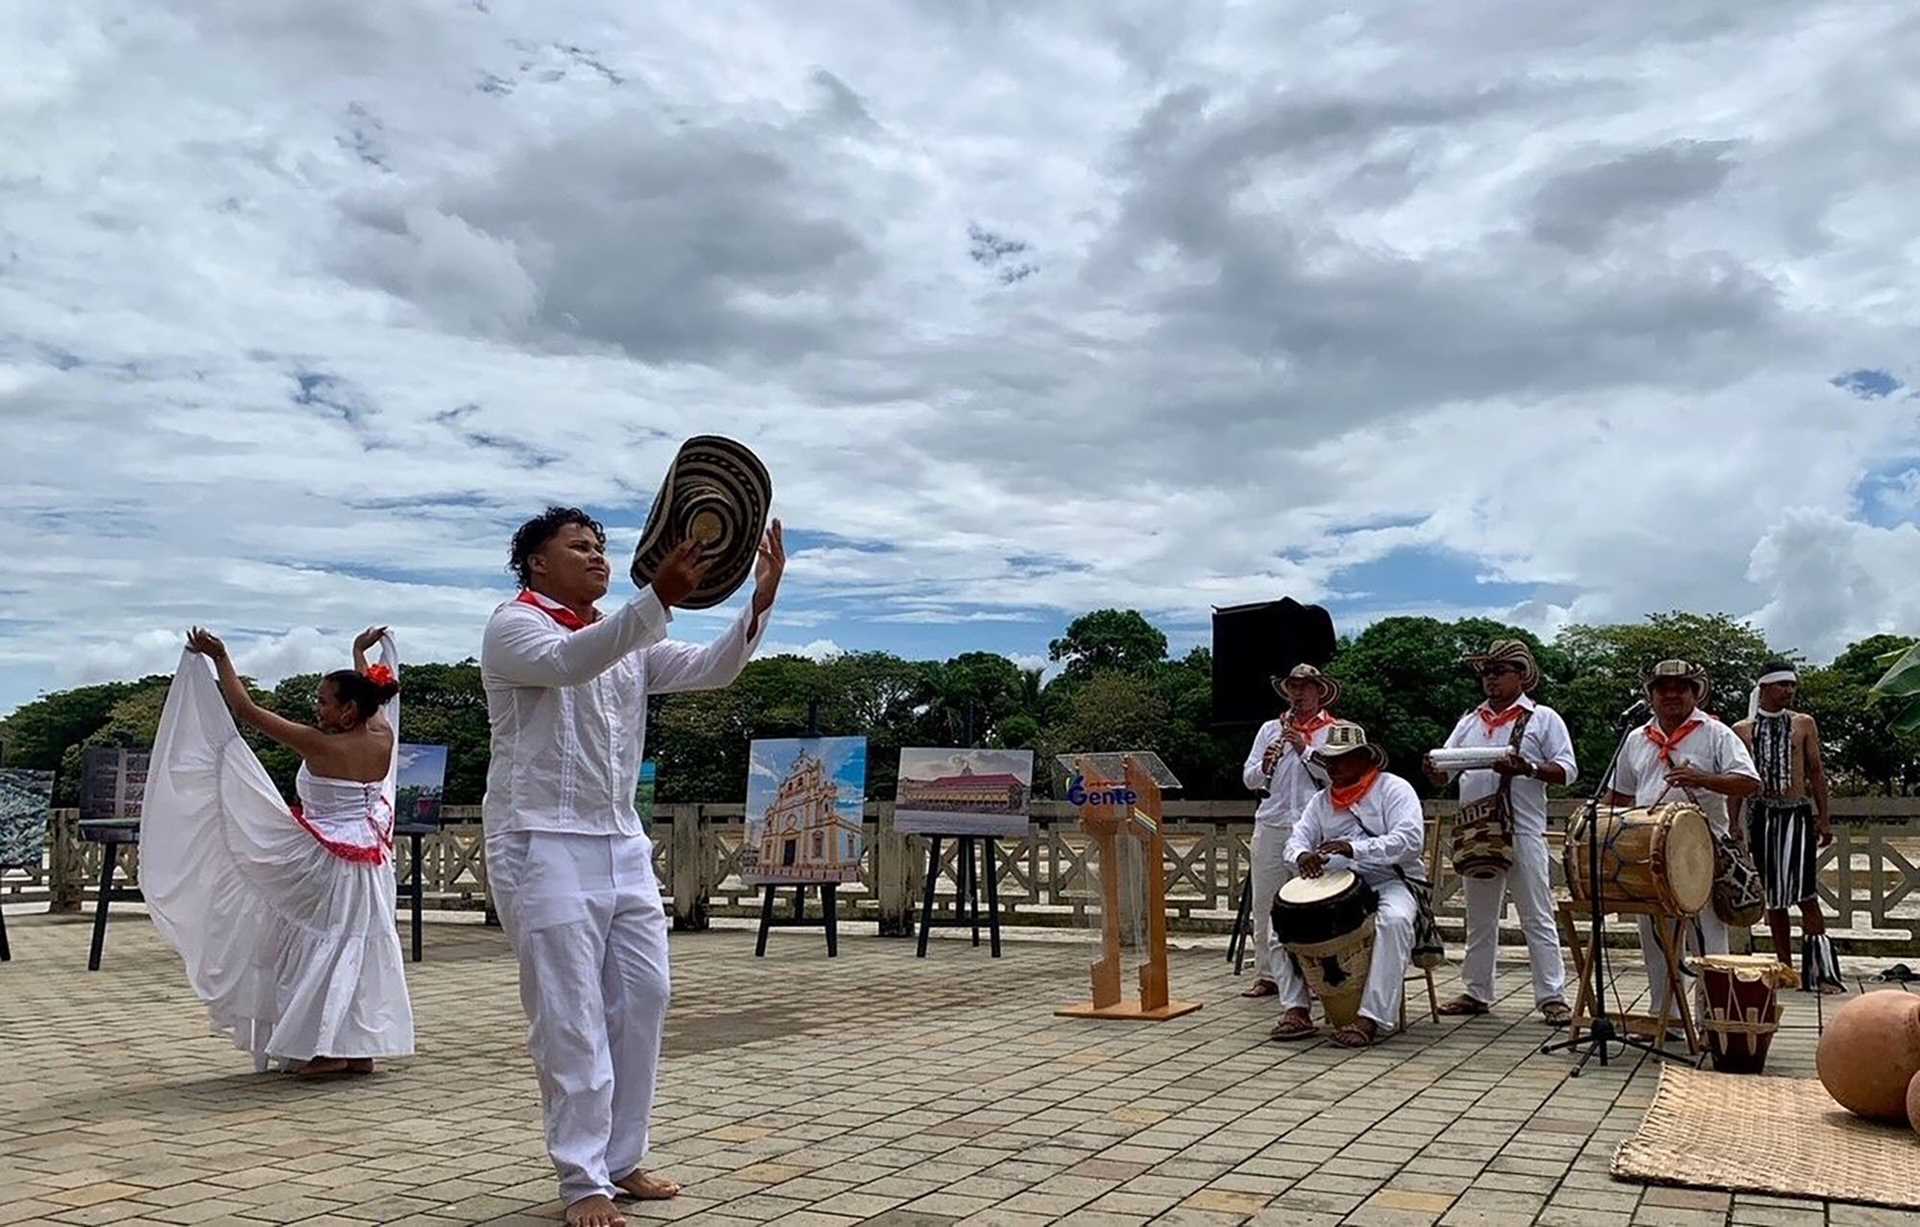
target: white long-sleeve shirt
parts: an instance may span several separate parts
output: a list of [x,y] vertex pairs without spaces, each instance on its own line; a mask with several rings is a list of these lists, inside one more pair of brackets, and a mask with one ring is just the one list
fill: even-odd
[[[1523,694],[1514,705],[1532,713],[1518,748],[1523,758],[1537,765],[1557,765],[1565,771],[1567,785],[1578,777],[1574,749],[1567,725],[1554,709],[1538,704]],[[1525,834],[1544,835],[1547,821],[1547,784],[1536,778],[1515,776],[1509,796],[1516,828]],[[1445,744],[1446,748],[1506,747],[1511,743],[1512,725],[1488,728],[1480,713],[1487,708],[1484,704],[1462,716]],[[1491,769],[1462,771],[1459,777],[1460,801],[1466,805],[1497,792],[1501,777]]]
[[1320,791],[1305,807],[1288,840],[1284,857],[1297,869],[1301,858],[1329,840],[1345,840],[1352,845],[1353,857],[1331,857],[1329,869],[1351,868],[1372,886],[1395,878],[1395,866],[1412,878],[1426,879],[1423,861],[1425,822],[1419,798],[1407,780],[1383,771],[1372,788],[1350,811],[1333,807],[1330,789]]
[[1292,825],[1316,792],[1325,785],[1325,773],[1309,761],[1308,754],[1325,744],[1331,721],[1324,722],[1309,736],[1306,754],[1298,753],[1288,746],[1275,766],[1270,784],[1262,765],[1268,747],[1280,738],[1287,724],[1287,716],[1264,723],[1258,732],[1243,768],[1243,781],[1249,790],[1268,789],[1256,810],[1255,821],[1259,825],[1283,828]]
[[735,680],[765,634],[766,617],[748,634],[754,611],[749,606],[720,637],[705,646],[664,639],[671,616],[649,587],[615,612],[575,631],[565,628],[548,610],[560,607],[537,594],[500,604],[488,621],[480,657],[491,728],[491,757],[482,811],[488,835],[521,830],[636,836],[645,830],[634,804],[644,749],[648,694],[720,688]]
[[1758,780],[1758,772],[1747,748],[1729,726],[1704,711],[1697,710],[1689,722],[1699,722],[1671,751],[1668,762],[1661,759],[1661,746],[1648,736],[1648,729],[1658,729],[1657,719],[1647,722],[1629,734],[1616,766],[1610,790],[1633,798],[1635,807],[1691,799],[1696,803],[1717,835],[1729,834],[1727,797],[1701,788],[1691,791],[1667,788],[1666,779],[1669,770],[1686,765],[1707,773],[1742,775]]

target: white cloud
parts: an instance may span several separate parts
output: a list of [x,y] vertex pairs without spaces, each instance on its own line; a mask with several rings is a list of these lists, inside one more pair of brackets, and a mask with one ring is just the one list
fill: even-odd
[[[810,655],[937,632],[1042,648],[1059,616],[1111,603],[1148,610],[1180,645],[1204,636],[1207,607],[1280,595],[1320,600],[1359,586],[1342,571],[1407,550],[1437,550],[1537,596],[1386,592],[1353,603],[1342,627],[1393,609],[1498,610],[1539,629],[1676,607],[1753,612],[1785,644],[1818,654],[1858,632],[1915,620],[1892,564],[1908,559],[1920,433],[1907,391],[1863,399],[1827,382],[1844,371],[1881,370],[1912,384],[1911,203],[1920,179],[1898,92],[1920,36],[1898,5],[1589,5],[1496,0],[1425,10],[1373,0],[1324,14],[1211,4],[1012,7],[854,3],[806,14],[766,3],[424,7],[375,2],[77,3],[0,11],[0,116],[10,133],[0,231],[0,530],[16,546],[0,584],[0,674],[27,688],[171,668],[186,624],[212,624],[261,677],[331,662],[365,623],[394,623],[406,660],[474,654],[514,523],[550,499],[609,509],[622,553],[679,438],[708,430],[747,439],[769,463],[796,548],[778,623]],[[1838,569],[1844,603],[1813,582],[1812,557]]]

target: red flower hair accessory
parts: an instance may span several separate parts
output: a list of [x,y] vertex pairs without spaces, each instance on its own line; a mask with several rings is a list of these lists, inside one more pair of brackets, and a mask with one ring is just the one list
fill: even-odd
[[383,687],[395,684],[395,676],[392,669],[388,665],[381,663],[373,665],[366,670],[366,678],[378,685]]

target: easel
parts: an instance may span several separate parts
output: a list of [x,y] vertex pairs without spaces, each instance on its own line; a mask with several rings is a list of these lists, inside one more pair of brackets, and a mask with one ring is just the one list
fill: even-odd
[[[933,917],[935,890],[941,867],[941,835],[928,835],[929,852],[924,884],[916,957],[923,958],[927,955],[930,931],[934,927],[972,927],[972,947],[980,946],[979,868],[975,855],[976,841],[984,844],[985,877],[991,957],[1001,958],[1001,937],[995,841],[992,836],[947,836],[957,841],[956,888],[953,919],[936,922]],[[966,913],[970,908],[970,922]]]
[[[770,931],[775,928],[824,928],[828,957],[837,958],[837,882],[824,882],[816,884],[821,894],[822,916],[818,920],[806,917],[805,900],[809,883],[776,884],[768,883],[763,886],[763,898],[755,952],[756,957],[764,957]],[[792,885],[794,890],[792,915],[788,918],[775,918],[776,891],[785,885]],[[809,700],[807,739],[819,738],[819,700]]]
[[[1058,1016],[1104,1019],[1166,1021],[1201,1009],[1201,1003],[1169,1000],[1165,905],[1165,870],[1161,788],[1142,763],[1145,754],[1127,754],[1118,779],[1098,760],[1114,756],[1072,755],[1089,798],[1080,809],[1082,827],[1098,851],[1101,888],[1101,957],[1090,966],[1092,1001],[1056,1009]],[[1123,834],[1141,847],[1146,875],[1145,917],[1147,924],[1147,955],[1138,968],[1139,1001],[1126,1003],[1121,996],[1121,907],[1119,853]]]
[[[1607,901],[1602,903],[1603,913],[1621,917],[1644,916],[1651,920],[1656,943],[1667,961],[1667,1008],[1656,1016],[1621,1014],[1623,1030],[1633,1021],[1650,1019],[1655,1045],[1664,1048],[1670,1019],[1680,1023],[1690,1055],[1703,1053],[1703,1045],[1695,1025],[1689,995],[1683,988],[1680,966],[1685,953],[1684,929],[1690,918],[1670,914],[1650,905]],[[1580,985],[1569,1023],[1568,1038],[1576,1044],[1586,1023],[1595,1016],[1592,982],[1587,970],[1598,955],[1591,933],[1569,943]],[[1574,903],[1562,900],[1557,907],[1559,920],[1569,933],[1580,935],[1581,930]],[[1604,1012],[1604,1000],[1596,1004]]]

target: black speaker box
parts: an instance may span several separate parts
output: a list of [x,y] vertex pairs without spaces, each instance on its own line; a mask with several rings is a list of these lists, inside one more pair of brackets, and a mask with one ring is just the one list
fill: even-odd
[[1333,657],[1337,641],[1331,616],[1324,607],[1303,605],[1289,597],[1277,601],[1221,608],[1213,611],[1212,684],[1213,719],[1219,725],[1258,724],[1274,716],[1281,704],[1270,680],[1303,662],[1324,668]]

